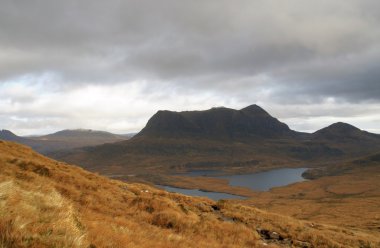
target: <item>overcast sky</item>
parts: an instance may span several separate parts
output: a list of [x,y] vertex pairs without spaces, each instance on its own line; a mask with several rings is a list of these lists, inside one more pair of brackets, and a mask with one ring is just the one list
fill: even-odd
[[195,0],[189,1],[167,0],[109,0],[105,1],[91,0],[0,0],[0,129],[9,129],[20,135],[41,134],[69,128],[87,128],[122,133],[138,131],[145,125],[150,116],[160,109],[180,111],[185,110],[200,110],[218,106],[224,106],[238,109],[256,103],[295,130],[312,132],[337,121],[343,121],[372,132],[380,133],[380,1],[376,0],[280,0]]

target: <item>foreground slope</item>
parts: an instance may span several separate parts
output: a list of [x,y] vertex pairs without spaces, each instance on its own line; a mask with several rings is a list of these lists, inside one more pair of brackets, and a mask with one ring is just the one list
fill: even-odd
[[330,226],[319,225],[265,212],[254,208],[235,205],[225,201],[214,202],[204,198],[189,197],[160,190],[141,184],[131,184],[108,179],[86,171],[82,169],[49,159],[38,154],[26,147],[10,142],[0,141],[0,247],[209,247],[376,247],[380,245],[380,239],[373,235],[359,231]]

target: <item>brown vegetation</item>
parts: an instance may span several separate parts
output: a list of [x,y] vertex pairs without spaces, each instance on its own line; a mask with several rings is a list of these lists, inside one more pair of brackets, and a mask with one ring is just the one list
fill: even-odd
[[0,247],[210,247],[373,247],[379,246],[380,239],[374,235],[349,229],[332,226],[318,225],[263,211],[251,207],[233,204],[227,201],[214,202],[205,198],[190,197],[166,192],[141,184],[131,184],[105,178],[76,167],[52,160],[35,153],[30,149],[14,143],[0,141]]

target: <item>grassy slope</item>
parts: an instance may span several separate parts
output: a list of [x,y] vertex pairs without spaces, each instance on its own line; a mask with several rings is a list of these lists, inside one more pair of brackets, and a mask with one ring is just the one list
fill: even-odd
[[370,234],[332,226],[318,225],[266,212],[250,207],[224,202],[216,203],[208,199],[191,197],[166,192],[141,184],[130,184],[108,179],[86,171],[77,167],[58,162],[39,155],[28,148],[14,143],[0,141],[0,247],[209,247],[288,247],[292,243],[296,247],[375,247],[380,245],[380,239]]

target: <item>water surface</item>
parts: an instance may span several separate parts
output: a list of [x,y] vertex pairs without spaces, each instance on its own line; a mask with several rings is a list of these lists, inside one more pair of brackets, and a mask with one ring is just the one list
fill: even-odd
[[[196,170],[185,173],[180,175],[187,176],[204,176],[227,179],[229,181],[229,185],[233,186],[237,186],[249,188],[255,191],[267,191],[274,187],[286,186],[286,185],[306,180],[302,176],[303,172],[305,172],[308,168],[284,168],[280,169],[275,169],[267,171],[262,172],[239,175],[217,176],[220,175],[220,171],[214,170]],[[197,189],[193,190],[173,187],[167,186],[159,186],[170,192],[175,192],[187,195],[194,196],[200,196],[207,197],[214,200],[227,199],[245,199],[245,197],[240,196],[231,194],[216,192],[210,192],[202,191]]]
[[229,185],[234,186],[239,186],[249,188],[256,191],[267,191],[274,187],[278,187],[287,185],[293,183],[302,181],[306,180],[302,176],[303,172],[305,172],[308,168],[283,168],[281,169],[276,169],[263,172],[254,173],[250,174],[237,175],[225,176],[219,176],[216,178],[223,178],[229,180]]
[[221,171],[217,170],[192,170],[184,173],[180,173],[177,175],[192,177],[197,177],[202,176],[213,177],[217,176],[221,174]]
[[207,197],[216,201],[222,199],[245,199],[246,197],[230,194],[227,193],[215,192],[202,191],[197,189],[186,189],[160,185],[158,186],[169,192],[172,192],[179,193],[192,196],[196,196]]

